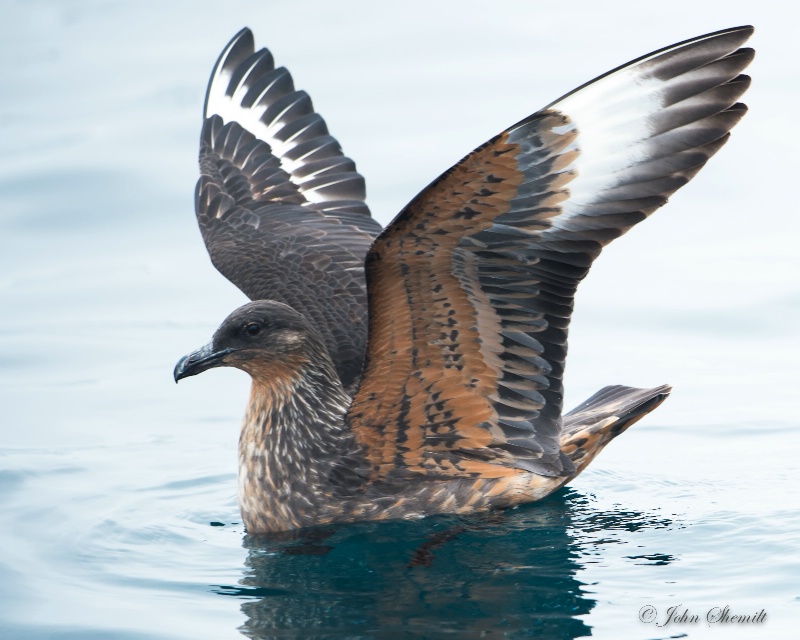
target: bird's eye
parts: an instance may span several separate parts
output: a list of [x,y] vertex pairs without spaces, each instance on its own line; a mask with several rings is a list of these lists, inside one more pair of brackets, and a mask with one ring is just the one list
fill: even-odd
[[253,336],[258,335],[261,330],[261,325],[256,322],[251,322],[245,325],[245,331],[248,335]]

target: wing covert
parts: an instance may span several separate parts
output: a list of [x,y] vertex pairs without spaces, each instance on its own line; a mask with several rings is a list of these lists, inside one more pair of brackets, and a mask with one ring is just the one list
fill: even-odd
[[548,476],[568,475],[574,469],[560,448],[563,378],[568,329],[575,291],[603,247],[664,204],[668,196],[694,176],[725,141],[746,108],[736,102],[750,82],[741,72],[754,56],[752,50],[740,48],[753,31],[744,27],[718,32],[663,49],[603,75],[515,125],[472,152],[421,192],[376,239],[367,257],[370,335],[365,370],[347,419],[367,451],[376,477],[495,477],[529,471]]

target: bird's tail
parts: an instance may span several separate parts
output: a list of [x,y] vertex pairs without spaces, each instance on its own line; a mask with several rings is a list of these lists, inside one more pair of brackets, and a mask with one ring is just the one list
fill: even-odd
[[639,389],[618,385],[603,388],[563,417],[561,449],[574,463],[577,472],[568,479],[575,478],[610,441],[659,405],[666,399],[672,388],[668,385],[647,389]]

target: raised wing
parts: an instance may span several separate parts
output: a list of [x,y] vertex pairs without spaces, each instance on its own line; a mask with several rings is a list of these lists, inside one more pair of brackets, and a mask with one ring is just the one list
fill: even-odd
[[295,90],[288,70],[274,67],[272,55],[265,48],[255,52],[253,34],[245,28],[227,45],[214,68],[207,92],[200,151],[201,176],[197,186],[196,209],[200,229],[215,267],[253,300],[270,299],[284,302],[313,320],[323,337],[345,387],[352,386],[360,373],[366,341],[366,296],[362,260],[373,239],[382,230],[365,205],[365,183],[351,159],[345,157],[305,92]]
[[741,72],[753,58],[753,50],[739,48],[753,32],[748,26],[707,35],[655,52],[598,78],[515,125],[472,152],[418,195],[377,239],[366,258],[371,323],[367,363],[347,419],[368,452],[375,477],[496,477],[529,471],[548,476],[568,475],[574,467],[560,449],[563,373],[575,290],[604,246],[655,211],[719,149],[747,108],[736,102],[750,82]]

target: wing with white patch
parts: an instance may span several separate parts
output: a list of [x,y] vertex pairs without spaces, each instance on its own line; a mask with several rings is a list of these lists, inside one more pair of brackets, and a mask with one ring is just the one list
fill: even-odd
[[323,337],[345,387],[352,387],[360,372],[366,341],[366,296],[362,262],[369,246],[381,229],[366,207],[364,181],[351,159],[345,157],[305,92],[295,90],[291,76],[285,68],[275,68],[271,53],[264,48],[256,52],[251,30],[243,29],[225,48],[215,66],[207,91],[200,151],[201,176],[197,186],[196,211],[200,228],[214,266],[252,300],[271,299],[288,304],[311,319]]
[[660,50],[602,76],[515,125],[475,150],[420,193],[376,240],[367,257],[370,327],[366,367],[347,419],[367,451],[376,477],[497,477],[528,471],[551,477],[574,474],[573,462],[560,450],[562,387],[568,330],[576,289],[603,247],[664,204],[668,196],[694,176],[727,139],[730,131],[746,110],[737,101],[750,82],[741,72],[753,58],[753,50],[740,48],[753,31],[747,27],[718,32]]
[[[330,135],[322,117],[314,111],[311,100],[306,92],[295,90],[291,74],[283,67],[275,68],[272,54],[265,48],[255,51],[252,32],[245,28],[236,35],[221,54],[210,79],[203,113],[207,120],[217,115],[225,123],[235,123],[267,145],[282,173],[289,183],[286,188],[295,191],[299,197],[294,200],[316,209],[333,212],[344,210],[370,215],[364,202],[366,197],[364,178],[355,171],[355,163],[344,155],[338,142]],[[257,201],[270,194],[257,191],[253,195]]]

